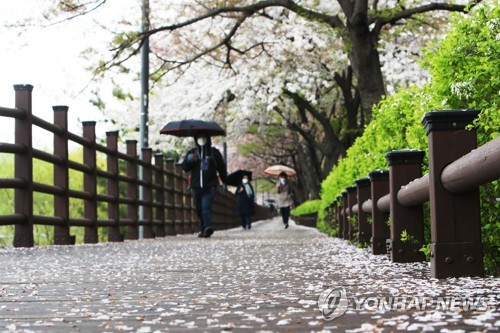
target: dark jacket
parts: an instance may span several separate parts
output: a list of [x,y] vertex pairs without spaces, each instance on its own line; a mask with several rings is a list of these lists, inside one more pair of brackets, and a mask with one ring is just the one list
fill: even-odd
[[236,197],[236,211],[237,215],[253,215],[255,211],[254,204],[254,199],[255,193],[251,184],[249,182],[248,186],[249,185],[252,191],[252,196],[249,197],[246,192],[243,185],[241,183],[237,188],[235,193]]
[[[225,183],[227,174],[227,170],[225,162],[219,150],[211,146],[210,137],[206,145],[202,147],[196,144],[196,147],[189,150],[181,164],[182,169],[187,172],[190,172],[190,187],[194,189],[216,187],[219,185],[217,177],[218,172],[221,181]],[[206,166],[205,170],[202,170],[202,160]],[[194,159],[191,158],[191,153],[193,153]]]

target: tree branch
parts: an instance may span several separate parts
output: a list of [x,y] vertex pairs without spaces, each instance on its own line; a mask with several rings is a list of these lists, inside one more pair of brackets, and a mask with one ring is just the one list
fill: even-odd
[[[302,105],[321,125],[326,136],[332,139],[335,143],[339,143],[339,141],[333,130],[329,119],[320,112],[306,100],[296,93],[293,93],[285,89],[284,92],[285,94],[294,100],[294,102],[297,106]],[[323,148],[321,146],[317,146],[320,150],[324,152]]]
[[149,36],[159,32],[176,30],[180,28],[185,27],[204,20],[210,18],[226,13],[243,13],[247,17],[249,17],[264,9],[274,7],[280,7],[285,8],[310,21],[315,21],[327,24],[335,28],[343,28],[345,27],[338,15],[329,15],[314,11],[301,6],[291,0],[266,0],[251,5],[239,7],[223,7],[212,10],[204,14],[189,20],[177,24],[169,25],[150,30],[145,35]]
[[[77,11],[81,8],[84,8],[84,10],[75,14],[58,21],[42,26],[45,27],[43,28],[52,26],[68,21],[70,21],[78,17],[83,16],[96,10],[100,7],[104,5],[106,2],[106,0],[98,0],[83,4],[79,5],[72,5],[62,1],[58,3],[63,7],[67,7],[69,9],[63,11],[73,12]],[[86,9],[86,8],[89,4],[93,4],[94,5],[91,9]]]
[[371,22],[376,22],[376,27],[374,30],[380,31],[382,27],[387,24],[394,24],[400,20],[412,18],[413,16],[424,13],[439,10],[453,12],[465,12],[467,8],[471,8],[483,1],[481,0],[472,0],[469,4],[465,5],[459,5],[447,3],[432,3],[417,7],[408,9],[404,9],[390,16],[384,17],[373,17]]
[[[251,47],[244,50],[240,50],[231,46],[231,41],[245,20],[256,14],[267,17],[271,17],[262,11],[268,8],[279,7],[287,9],[308,20],[323,23],[335,28],[345,28],[344,24],[337,15],[329,15],[314,11],[298,5],[295,1],[289,0],[265,0],[248,6],[222,7],[210,10],[204,14],[176,24],[162,26],[134,36],[130,36],[130,40],[123,43],[112,49],[111,51],[115,52],[111,59],[100,66],[98,71],[101,72],[115,66],[120,66],[131,58],[139,53],[145,38],[161,32],[174,31],[217,16],[224,17],[224,14],[233,14],[238,13],[243,15],[232,17],[230,19],[237,19],[229,32],[222,40],[208,48],[200,51],[189,58],[181,61],[173,61],[156,56],[163,61],[162,69],[167,64],[175,64],[167,70],[164,75],[169,71],[178,69],[181,67],[198,60],[204,56],[224,46],[227,48],[226,55],[224,60],[219,60],[222,64],[222,68],[232,68],[230,53],[234,51],[240,54],[247,52],[259,46],[265,51],[264,46],[264,42],[258,43]],[[125,49],[130,51],[125,55]]]

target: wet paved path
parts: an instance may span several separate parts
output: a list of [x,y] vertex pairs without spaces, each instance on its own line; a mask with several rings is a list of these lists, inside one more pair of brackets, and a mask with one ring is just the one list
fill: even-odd
[[[191,234],[159,239],[90,245],[41,247],[30,249],[0,249],[0,332],[273,332],[366,332],[425,331],[445,332],[496,331],[500,330],[499,298],[500,278],[473,278],[438,280],[429,278],[429,269],[425,263],[405,264],[392,264],[383,256],[373,256],[365,249],[359,249],[342,240],[327,237],[314,229],[293,225],[285,231],[279,218],[256,223],[251,231],[236,230],[218,231],[209,239],[200,239]],[[348,300],[346,313],[331,321],[330,308],[318,309],[318,297],[339,293],[342,287]],[[463,297],[470,297],[472,306],[464,309]]]

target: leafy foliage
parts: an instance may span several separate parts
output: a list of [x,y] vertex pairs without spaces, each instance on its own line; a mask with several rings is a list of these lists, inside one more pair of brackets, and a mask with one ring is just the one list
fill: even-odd
[[400,240],[404,243],[418,244],[418,240],[415,239],[414,235],[409,234],[407,231],[408,230],[403,230],[400,237]]
[[385,154],[389,151],[397,149],[425,149],[427,144],[424,130],[420,124],[420,119],[429,106],[425,102],[425,92],[422,88],[412,87],[387,98],[374,109],[374,120],[366,126],[364,134],[358,138],[347,152],[347,156],[338,163],[322,184],[322,208],[326,208],[346,187],[352,185],[357,178],[365,177],[371,170],[387,168]]
[[291,213],[292,215],[297,216],[314,213],[318,212],[321,206],[321,200],[310,200],[303,203],[297,207],[292,210]]
[[[327,207],[346,186],[352,185],[355,179],[365,176],[376,168],[387,169],[384,154],[393,149],[418,149],[427,151],[427,139],[420,121],[425,112],[440,109],[456,109],[475,108],[481,110],[481,114],[474,124],[477,129],[479,146],[499,136],[500,130],[499,90],[500,86],[500,39],[500,9],[491,3],[476,8],[471,17],[455,16],[451,30],[443,40],[426,51],[423,63],[432,75],[432,80],[423,87],[411,87],[385,99],[374,108],[374,120],[366,127],[363,136],[359,137],[347,152],[347,156],[336,165],[322,185],[322,197],[320,217],[325,218]],[[495,181],[481,187],[481,199],[482,237],[485,256],[485,265],[487,273],[497,275],[500,270],[500,255],[497,247],[500,242],[500,203],[495,200],[500,194],[500,181]],[[318,227],[327,233],[331,233],[329,224],[319,222]],[[427,171],[427,163],[425,160],[423,173]],[[425,228],[429,229],[427,217]],[[425,245],[423,251],[427,249],[429,245]],[[427,242],[429,238],[428,232],[426,236]]]
[[437,103],[450,108],[471,108],[481,110],[480,116],[476,123],[479,129],[478,138],[479,143],[482,144],[500,135],[500,110],[499,106],[500,76],[500,38],[500,11],[497,0],[490,6],[481,6],[475,10],[472,17],[463,17],[456,15],[453,21],[454,29],[450,31],[445,39],[436,46],[426,51],[424,64],[429,70],[432,75],[432,88]]

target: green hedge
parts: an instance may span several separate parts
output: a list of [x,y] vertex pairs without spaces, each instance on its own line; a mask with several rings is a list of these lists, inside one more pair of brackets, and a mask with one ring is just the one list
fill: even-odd
[[[400,91],[396,94],[385,99],[374,108],[372,122],[366,126],[364,133],[348,150],[345,158],[339,161],[322,184],[321,201],[319,215],[321,220],[326,216],[328,207],[346,186],[353,185],[355,179],[367,176],[368,172],[378,168],[387,169],[385,154],[393,149],[419,149],[427,152],[427,139],[421,121],[423,114],[433,110],[474,108],[482,111],[475,125],[478,132],[478,145],[484,144],[500,134],[499,90],[500,86],[500,39],[496,39],[500,34],[500,12],[497,6],[484,4],[474,10],[470,17],[456,15],[447,37],[437,45],[429,47],[425,53],[423,64],[432,75],[432,80],[423,87],[411,87]],[[481,205],[482,233],[487,273],[498,275],[500,258],[498,247],[500,243],[500,203],[496,202],[496,197],[500,197],[500,182],[496,181],[481,187]],[[318,229],[328,234],[335,234],[335,230],[322,220],[318,225]],[[423,173],[427,172],[427,153]],[[430,242],[430,236],[428,232],[426,241]]]
[[318,200],[310,200],[303,203],[291,211],[291,214],[295,216],[299,216],[312,213],[315,213],[319,211],[321,207],[321,200],[317,199]]

